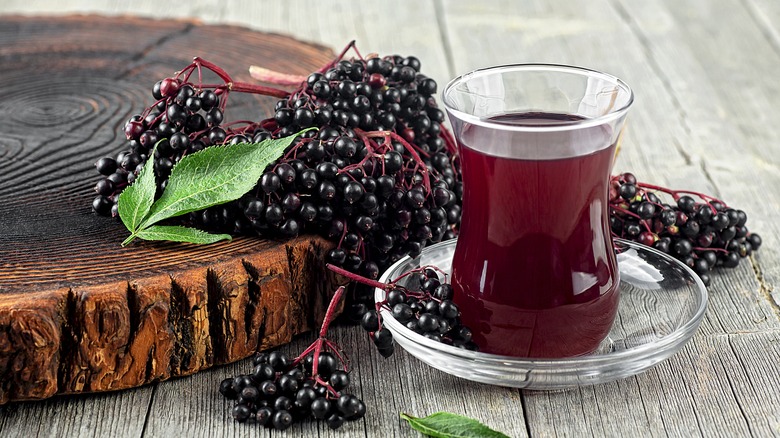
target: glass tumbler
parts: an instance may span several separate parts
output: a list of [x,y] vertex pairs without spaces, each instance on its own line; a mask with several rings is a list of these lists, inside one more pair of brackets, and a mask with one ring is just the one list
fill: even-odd
[[495,67],[474,71],[452,80],[443,91],[443,101],[457,140],[463,178],[463,206],[461,227],[452,266],[452,282],[464,325],[473,329],[473,338],[484,352],[521,357],[554,358],[582,355],[595,350],[608,333],[615,318],[619,296],[619,281],[609,224],[608,201],[609,178],[616,149],[633,96],[631,89],[617,77],[587,69],[560,65],[525,64]]

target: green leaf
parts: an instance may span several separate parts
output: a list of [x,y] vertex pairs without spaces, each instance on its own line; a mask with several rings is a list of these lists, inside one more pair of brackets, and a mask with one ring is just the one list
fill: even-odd
[[[137,231],[140,224],[149,211],[154,201],[155,192],[157,187],[153,170],[153,159],[150,159],[144,166],[133,184],[124,189],[119,196],[117,207],[120,218],[123,223],[131,233]],[[156,144],[149,156],[153,157],[156,150]]]
[[145,240],[164,240],[178,242],[182,242],[198,244],[207,244],[214,243],[221,240],[232,240],[231,236],[227,234],[211,234],[197,229],[180,226],[166,226],[154,225],[136,232],[135,236]]
[[156,222],[238,199],[254,187],[268,165],[280,157],[283,152],[292,142],[298,134],[286,138],[266,140],[258,144],[244,143],[219,147],[210,147],[196,153],[185,156],[173,169],[163,194],[152,206],[148,215],[139,228],[145,228]]
[[509,438],[507,435],[489,428],[476,420],[467,417],[446,412],[438,412],[423,418],[419,418],[403,413],[400,414],[401,418],[405,420],[410,424],[412,428],[428,436],[436,438]]

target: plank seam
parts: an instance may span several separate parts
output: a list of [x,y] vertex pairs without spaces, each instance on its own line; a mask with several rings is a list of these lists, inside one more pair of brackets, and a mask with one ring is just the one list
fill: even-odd
[[532,437],[531,428],[529,420],[527,403],[525,395],[522,390],[518,390],[520,397],[521,406],[524,423],[525,428],[527,436],[530,438]]
[[749,15],[756,23],[759,29],[769,43],[775,53],[780,57],[780,33],[772,26],[771,21],[753,2],[752,0],[743,0],[742,2]]
[[645,55],[646,60],[655,74],[664,86],[670,99],[672,104],[679,114],[680,124],[686,134],[690,135],[692,131],[689,125],[687,113],[674,92],[669,78],[664,72],[654,55],[650,42],[647,37],[639,28],[626,9],[620,4],[618,0],[609,0],[607,3],[611,5],[618,15],[634,36],[635,36]]
[[138,67],[136,64],[154,50],[158,48],[171,39],[183,36],[192,31],[196,26],[192,23],[186,23],[185,27],[166,34],[162,36],[143,48],[135,55],[128,60],[127,64],[131,66],[120,73],[116,76],[117,81],[125,78]]
[[451,45],[448,35],[448,28],[444,13],[444,8],[441,0],[434,0],[434,10],[440,37],[444,51],[446,61],[449,75],[451,77],[455,77],[455,68]]
[[776,317],[780,320],[780,305],[776,302],[772,296],[773,287],[766,282],[763,272],[759,263],[755,256],[756,255],[751,255],[749,259],[756,279],[759,285],[758,293],[768,302],[770,307],[773,311]]
[[[724,373],[725,377],[734,400],[738,408],[750,435],[754,436],[749,419],[740,401],[729,373]],[[743,372],[746,376],[747,374],[746,370],[739,359],[738,355],[734,348],[730,338],[726,338],[731,352],[740,364]],[[724,363],[722,355],[717,355],[719,360],[724,369],[728,369],[727,365]]]
[[140,438],[142,438],[146,435],[147,427],[149,423],[153,403],[159,383],[155,383],[152,388],[152,390],[146,412],[145,414],[144,423],[141,431]]
[[[610,4],[631,32],[637,39],[645,55],[645,58],[653,71],[662,83],[673,106],[679,114],[680,125],[686,134],[691,137],[692,132],[688,115],[682,103],[675,92],[671,81],[662,68],[660,64],[656,59],[649,39],[641,30],[628,12],[618,0],[610,0],[606,3]],[[682,144],[675,138],[672,143],[687,165],[693,164],[693,159]],[[703,160],[699,160],[699,165],[708,183],[718,192],[717,185],[706,168],[706,164]]]

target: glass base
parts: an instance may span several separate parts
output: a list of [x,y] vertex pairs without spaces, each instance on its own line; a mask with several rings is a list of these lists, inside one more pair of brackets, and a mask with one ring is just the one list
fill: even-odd
[[[695,333],[705,313],[708,298],[705,286],[692,270],[672,257],[642,245],[616,238],[615,243],[620,274],[620,302],[616,319],[608,335],[593,353],[580,356],[560,359],[534,359],[503,356],[464,350],[428,339],[411,331],[394,319],[389,311],[382,309],[383,323],[393,334],[397,344],[425,363],[446,373],[470,380],[494,385],[532,389],[558,389],[603,383],[641,373],[676,353]],[[405,258],[392,265],[379,281],[386,282],[422,265],[436,265],[448,274],[457,240],[451,240],[427,247],[417,259]],[[384,291],[377,289],[374,296],[377,302],[384,300]]]

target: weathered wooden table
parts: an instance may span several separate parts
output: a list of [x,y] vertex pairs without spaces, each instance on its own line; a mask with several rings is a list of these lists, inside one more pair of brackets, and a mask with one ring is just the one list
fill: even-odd
[[[780,101],[780,4],[772,0],[689,0],[493,1],[398,1],[394,2],[336,1],[192,1],[170,5],[148,0],[99,4],[69,0],[35,2],[7,0],[0,5],[0,13],[75,13],[138,14],[153,17],[197,17],[207,22],[241,24],[255,29],[285,33],[338,48],[355,38],[363,52],[414,54],[423,61],[423,70],[442,84],[458,73],[482,66],[521,62],[547,62],[577,64],[613,73],[630,83],[638,96],[616,171],[631,170],[643,181],[710,192],[749,212],[749,226],[765,238],[761,251],[737,269],[712,276],[710,307],[697,335],[678,355],[641,375],[609,384],[557,392],[522,391],[469,383],[435,371],[402,352],[385,361],[369,346],[359,329],[341,328],[333,333],[355,359],[354,390],[370,407],[364,421],[352,424],[335,433],[313,421],[292,427],[284,436],[417,436],[397,418],[399,411],[422,415],[445,410],[473,416],[511,436],[780,436],[780,296],[774,285],[780,276],[780,229],[775,220],[780,210],[780,127],[775,113]],[[215,385],[223,378],[247,370],[248,363],[239,363],[136,389],[99,395],[74,396],[0,407],[0,436],[281,436],[253,426],[234,424]],[[295,353],[312,339],[306,335],[283,349]],[[247,47],[247,64],[260,62]]]

